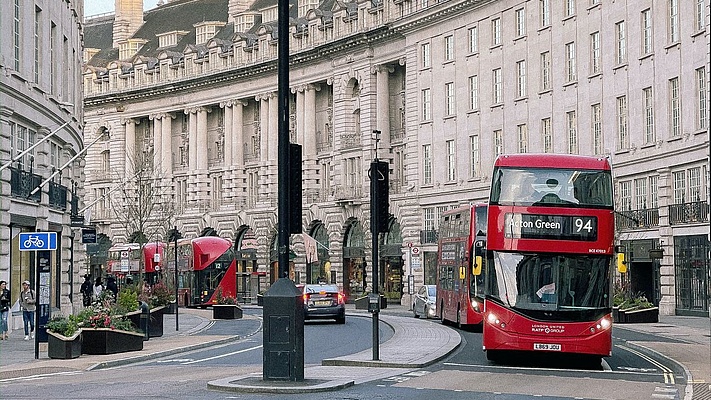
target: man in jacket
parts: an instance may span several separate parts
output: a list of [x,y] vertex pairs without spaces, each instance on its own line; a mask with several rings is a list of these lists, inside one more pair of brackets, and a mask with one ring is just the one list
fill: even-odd
[[82,284],[80,288],[81,293],[83,298],[83,305],[86,307],[90,306],[92,302],[93,290],[93,285],[91,281],[91,276],[87,274],[84,276],[85,280]]
[[30,287],[30,282],[26,280],[22,284],[22,292],[20,293],[19,302],[20,307],[23,313],[23,322],[25,337],[24,335],[24,340],[34,339],[34,315],[36,308],[36,299],[35,292]]

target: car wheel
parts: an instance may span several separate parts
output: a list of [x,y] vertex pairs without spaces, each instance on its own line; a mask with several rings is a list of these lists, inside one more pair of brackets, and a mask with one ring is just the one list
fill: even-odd
[[337,324],[345,324],[345,316],[344,316],[337,318],[336,321]]
[[417,312],[416,305],[414,302],[412,306],[414,316],[415,318],[419,318],[420,316]]

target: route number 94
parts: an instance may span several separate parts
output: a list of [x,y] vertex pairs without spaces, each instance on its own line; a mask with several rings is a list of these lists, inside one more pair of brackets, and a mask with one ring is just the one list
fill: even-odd
[[585,231],[589,233],[593,232],[594,228],[592,223],[592,219],[588,218],[574,218],[574,222],[575,232],[578,233]]

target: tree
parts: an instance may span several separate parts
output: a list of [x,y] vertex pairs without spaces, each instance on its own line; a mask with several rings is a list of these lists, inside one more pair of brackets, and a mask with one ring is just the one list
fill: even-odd
[[129,242],[145,243],[165,236],[170,228],[172,228],[176,212],[171,194],[172,184],[164,178],[160,168],[153,168],[153,156],[152,152],[136,152],[134,157],[128,156],[130,168],[127,175],[133,172],[132,176],[127,178],[117,195],[110,198],[110,204],[116,218],[115,222],[123,228]]

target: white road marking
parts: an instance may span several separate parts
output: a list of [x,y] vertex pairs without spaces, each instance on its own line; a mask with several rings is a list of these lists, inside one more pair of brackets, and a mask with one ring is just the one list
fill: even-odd
[[203,359],[194,360],[181,363],[183,365],[187,365],[196,363],[206,361],[212,360],[229,356],[246,352],[258,349],[263,347],[263,345],[253,347],[249,348],[240,350],[234,352],[223,354],[216,356]]

